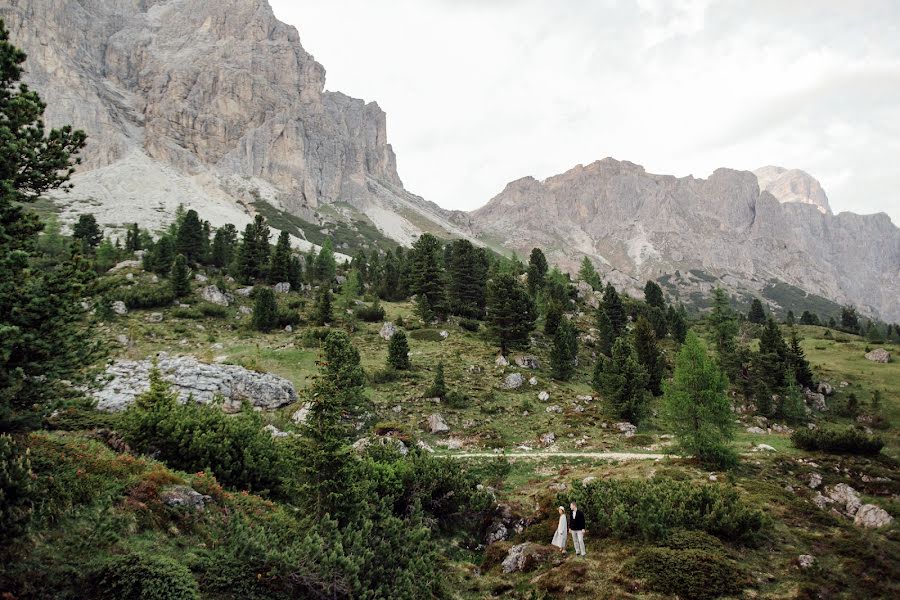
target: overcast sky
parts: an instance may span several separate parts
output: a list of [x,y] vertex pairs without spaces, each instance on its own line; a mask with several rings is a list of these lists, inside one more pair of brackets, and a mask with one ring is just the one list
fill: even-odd
[[473,209],[500,192],[507,182],[528,175],[544,178],[607,156],[643,164],[650,172],[706,177],[719,166],[750,170],[768,163],[806,170],[821,181],[835,211],[886,212],[900,225],[900,1],[687,0],[682,2],[571,0],[270,0],[279,18],[299,28],[303,45],[327,69],[327,89],[378,102],[388,115],[388,138],[397,154],[399,174],[409,190],[448,208]]

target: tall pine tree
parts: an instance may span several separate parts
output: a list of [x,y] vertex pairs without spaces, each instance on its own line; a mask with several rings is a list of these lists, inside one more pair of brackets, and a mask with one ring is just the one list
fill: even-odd
[[435,236],[425,233],[414,243],[409,253],[410,273],[410,291],[417,296],[417,308],[420,316],[427,321],[434,317],[443,318],[446,314],[446,280],[443,265],[443,255],[440,242]]
[[206,257],[204,251],[208,241],[198,214],[195,210],[191,209],[186,212],[183,220],[178,228],[175,241],[175,252],[184,256],[190,264],[196,264],[205,261]]
[[636,321],[633,334],[636,354],[638,360],[647,373],[647,390],[654,395],[660,395],[662,391],[661,385],[665,366],[665,361],[658,346],[655,332],[648,319],[642,316]]
[[484,314],[488,271],[488,260],[484,249],[475,247],[469,240],[461,239],[448,244],[449,254],[447,267],[449,283],[448,287],[449,307],[451,314],[472,318],[482,318]]
[[617,417],[624,419],[636,425],[640,423],[647,411],[648,395],[646,391],[648,376],[645,370],[638,361],[633,348],[625,336],[617,339],[613,346],[611,359],[602,359],[604,363],[602,368],[597,375],[598,390],[610,404]]
[[543,288],[545,282],[545,278],[549,268],[548,263],[545,256],[540,248],[533,248],[529,257],[528,276],[528,290],[532,297],[536,297],[537,293]]
[[178,254],[173,262],[170,282],[173,292],[176,297],[182,297],[190,294],[190,271],[187,265],[187,258],[182,254]]
[[496,275],[488,282],[487,295],[487,311],[486,318],[492,335],[499,343],[501,353],[506,353],[510,348],[527,346],[530,332],[534,329],[536,311],[533,299],[516,277],[508,273],[501,273]]
[[568,319],[563,317],[556,328],[554,335],[550,358],[551,370],[554,378],[563,381],[569,380],[574,373],[578,358],[578,339],[574,324]]
[[290,237],[287,231],[282,231],[279,236],[271,261],[268,272],[268,278],[269,282],[275,284],[289,281],[291,265],[291,256]]

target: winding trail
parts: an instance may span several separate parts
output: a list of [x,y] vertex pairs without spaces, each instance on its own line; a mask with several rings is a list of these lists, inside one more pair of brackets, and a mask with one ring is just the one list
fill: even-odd
[[646,453],[612,452],[567,452],[545,451],[529,452],[496,453],[490,452],[447,452],[439,455],[454,458],[493,458],[503,456],[509,460],[520,459],[563,458],[585,458],[601,460],[623,461],[638,460],[654,460],[666,458],[666,454]]

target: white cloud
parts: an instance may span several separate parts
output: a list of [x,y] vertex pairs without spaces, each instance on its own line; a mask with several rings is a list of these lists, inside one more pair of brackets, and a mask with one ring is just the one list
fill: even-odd
[[606,156],[638,162],[654,172],[704,177],[720,166],[748,169],[771,163],[806,170],[821,180],[836,211],[886,212],[900,224],[900,37],[900,4],[890,0],[847,3],[839,0],[810,2],[706,0],[663,1],[527,0],[270,0],[279,18],[299,28],[302,43],[328,70],[328,88],[378,102],[388,114],[389,138],[397,153],[401,178],[409,189],[445,207],[471,209],[485,203],[509,181],[527,175],[543,178]]

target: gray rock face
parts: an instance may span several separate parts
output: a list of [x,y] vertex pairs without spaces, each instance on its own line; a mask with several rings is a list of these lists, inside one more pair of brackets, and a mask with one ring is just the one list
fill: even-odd
[[856,513],[854,519],[854,524],[861,527],[868,528],[878,528],[888,525],[893,521],[893,517],[885,510],[877,506],[871,504],[867,504],[861,506]]
[[433,413],[427,418],[429,431],[434,434],[446,433],[450,431],[450,428],[443,416],[438,413]]
[[718,276],[730,275],[723,285],[758,292],[769,282],[781,281],[841,303],[849,303],[890,320],[900,319],[900,278],[896,269],[900,261],[900,231],[885,214],[866,215],[821,213],[814,205],[795,201],[781,202],[771,192],[761,191],[758,178],[751,172],[719,169],[706,179],[649,174],[637,164],[607,158],[540,181],[529,176],[512,182],[483,207],[467,215],[467,223],[474,235],[492,238],[525,256],[533,246],[542,247],[549,260],[575,273],[583,256],[591,258],[605,280],[638,294],[645,280],[680,271],[681,279],[672,278],[672,285],[681,290],[709,293],[711,284],[689,274],[693,268]]
[[111,303],[111,308],[115,314],[122,316],[126,315],[128,313],[128,309],[123,301],[118,300]]
[[525,355],[523,356],[519,356],[515,358],[515,361],[518,366],[522,368],[533,369],[540,369],[540,363],[537,357],[529,355]]
[[291,284],[288,282],[279,282],[273,286],[274,292],[279,293],[289,293],[291,289]]
[[380,337],[386,340],[390,340],[396,332],[397,330],[396,326],[391,322],[384,322],[379,332]]
[[[186,402],[189,396],[196,402],[206,404],[212,402],[218,395],[224,399],[223,409],[230,411],[239,410],[242,402],[247,401],[255,408],[270,410],[295,402],[297,398],[293,385],[286,379],[271,374],[254,372],[235,365],[213,365],[202,363],[190,356],[174,357],[160,352],[157,358],[157,365],[164,379],[171,383],[181,402]],[[99,410],[114,412],[123,410],[133,403],[136,397],[149,389],[149,374],[152,367],[152,360],[138,361],[116,361],[106,368],[101,387],[93,392]]]
[[525,380],[521,374],[517,373],[512,373],[507,375],[501,385],[502,389],[510,390],[517,389],[523,385]]
[[215,285],[209,285],[202,288],[199,293],[200,293],[201,298],[208,302],[223,306],[229,306],[231,300],[230,295],[223,292]]
[[787,169],[776,166],[767,166],[752,171],[757,177],[760,190],[768,192],[782,203],[795,202],[812,205],[823,214],[831,214],[828,198],[820,183],[809,174],[799,169]]
[[890,362],[891,358],[891,354],[886,350],[882,348],[878,348],[869,352],[864,355],[866,359],[877,363],[881,363],[885,364]]
[[164,488],[160,493],[160,499],[168,506],[187,509],[194,511],[200,511],[204,510],[207,503],[213,501],[210,496],[201,494],[189,486],[183,485],[174,485]]

